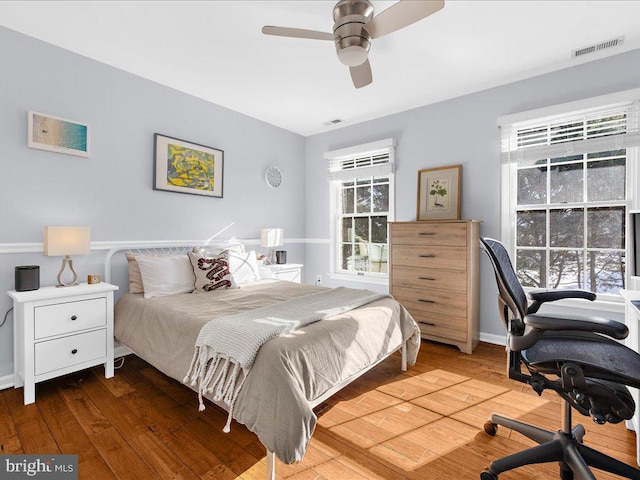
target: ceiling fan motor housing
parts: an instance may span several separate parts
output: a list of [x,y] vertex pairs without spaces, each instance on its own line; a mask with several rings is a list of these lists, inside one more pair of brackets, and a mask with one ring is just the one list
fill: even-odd
[[359,66],[367,60],[368,53],[370,46],[370,36],[364,27],[373,17],[374,10],[373,6],[369,0],[341,0],[335,6],[333,11],[335,42],[337,52],[340,62],[348,66]]

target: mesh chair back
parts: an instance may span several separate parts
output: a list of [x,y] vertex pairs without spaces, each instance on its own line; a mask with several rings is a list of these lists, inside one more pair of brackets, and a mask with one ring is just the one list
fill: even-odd
[[527,297],[517,277],[505,247],[499,241],[489,238],[481,238],[485,253],[487,254],[493,265],[499,289],[501,299],[518,319],[523,319],[527,312],[528,304]]

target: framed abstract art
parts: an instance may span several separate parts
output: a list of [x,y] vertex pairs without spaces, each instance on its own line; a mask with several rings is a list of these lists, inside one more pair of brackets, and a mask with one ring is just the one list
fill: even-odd
[[154,189],[198,195],[223,198],[223,175],[224,151],[215,148],[155,133],[154,138]]

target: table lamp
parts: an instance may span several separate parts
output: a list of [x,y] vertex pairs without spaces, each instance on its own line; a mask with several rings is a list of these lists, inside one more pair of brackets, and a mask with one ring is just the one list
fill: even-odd
[[275,264],[274,247],[282,246],[284,237],[283,236],[283,228],[262,228],[261,231],[261,246],[269,248],[267,258],[265,262],[267,264]]
[[[77,280],[78,276],[73,267],[73,262],[69,255],[84,255],[90,253],[90,227],[68,226],[44,226],[44,256],[63,256],[62,265],[57,277],[58,283],[57,287],[78,285]],[[68,266],[74,276],[70,282],[64,282],[61,277]]]

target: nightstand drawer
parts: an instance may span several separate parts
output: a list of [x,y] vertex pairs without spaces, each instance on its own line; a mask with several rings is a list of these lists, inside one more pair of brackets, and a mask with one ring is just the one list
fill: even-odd
[[273,278],[280,280],[295,282],[299,283],[301,282],[300,273],[300,269],[294,269],[292,270],[287,270],[279,271],[274,273]]
[[95,298],[86,300],[35,307],[34,311],[34,329],[35,339],[40,339],[52,336],[69,333],[102,326],[106,325],[106,298]]
[[53,340],[46,341],[35,344],[35,375],[39,375],[86,362],[94,359],[98,359],[106,356],[106,329],[74,335]]

